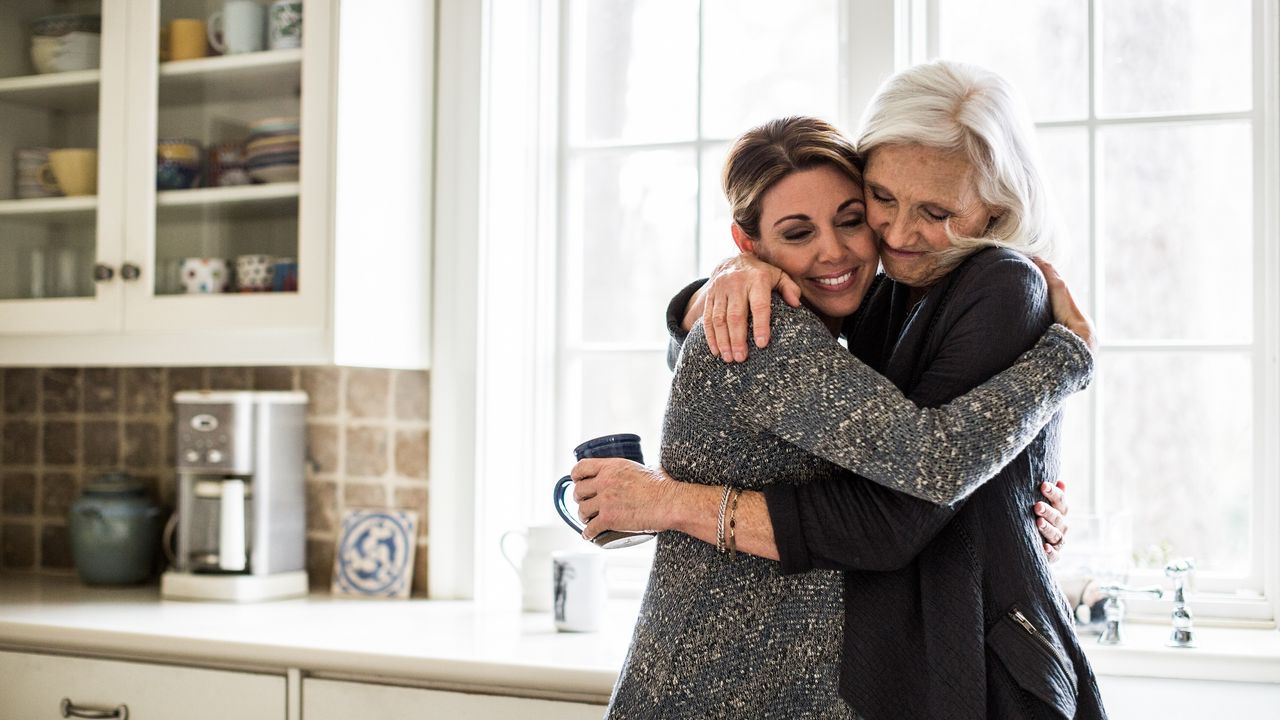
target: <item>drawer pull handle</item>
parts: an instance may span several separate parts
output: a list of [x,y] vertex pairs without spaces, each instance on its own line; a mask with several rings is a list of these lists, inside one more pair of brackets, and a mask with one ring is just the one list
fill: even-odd
[[127,706],[122,704],[111,710],[100,710],[85,708],[74,705],[69,698],[63,698],[61,702],[61,712],[63,718],[75,717],[77,718],[127,720],[129,715]]

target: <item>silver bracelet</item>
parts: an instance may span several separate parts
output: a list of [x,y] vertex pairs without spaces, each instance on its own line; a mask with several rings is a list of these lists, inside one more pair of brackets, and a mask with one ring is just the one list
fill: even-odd
[[722,554],[726,552],[725,523],[726,513],[729,499],[732,488],[726,484],[719,508],[717,527],[717,550]]

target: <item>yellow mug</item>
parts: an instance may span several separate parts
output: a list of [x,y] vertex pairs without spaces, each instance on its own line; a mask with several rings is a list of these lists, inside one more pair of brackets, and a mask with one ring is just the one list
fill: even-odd
[[71,196],[95,195],[97,190],[97,150],[89,148],[58,149],[49,152],[47,163],[41,166],[37,176],[41,184],[49,191],[61,191],[64,195]]
[[207,39],[205,23],[201,20],[195,19],[175,19],[169,23],[167,37],[167,56],[169,60],[174,61],[201,58],[207,56]]

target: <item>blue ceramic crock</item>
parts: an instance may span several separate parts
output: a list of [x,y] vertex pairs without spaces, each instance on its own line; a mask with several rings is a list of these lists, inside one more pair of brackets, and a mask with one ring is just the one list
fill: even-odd
[[143,483],[122,473],[113,473],[100,476],[87,484],[82,494],[71,506],[68,517],[68,525],[74,561],[81,579],[87,584],[124,585],[141,583],[151,578],[157,566],[157,553],[162,525],[160,507],[149,498]]

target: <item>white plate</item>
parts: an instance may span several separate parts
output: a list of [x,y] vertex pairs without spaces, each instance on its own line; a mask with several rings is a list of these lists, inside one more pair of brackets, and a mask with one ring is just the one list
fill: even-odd
[[261,182],[296,182],[299,178],[299,165],[274,165],[272,166],[248,170],[250,177]]

